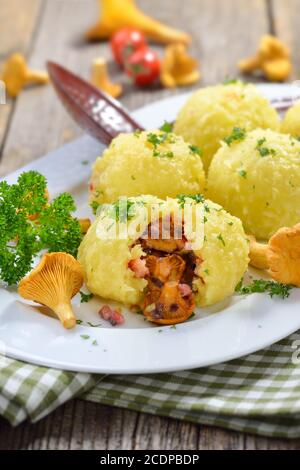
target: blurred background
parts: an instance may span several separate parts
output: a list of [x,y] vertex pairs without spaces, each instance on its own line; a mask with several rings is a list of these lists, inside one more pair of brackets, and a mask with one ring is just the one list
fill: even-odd
[[[297,42],[300,27],[299,0],[184,0],[137,0],[137,4],[144,12],[169,25],[187,32],[192,39],[188,52],[199,61],[202,79],[190,89],[224,80],[225,77],[237,77],[239,73],[236,65],[239,60],[254,53],[263,34],[274,33],[292,49],[293,73],[290,79],[297,78],[300,65]],[[106,41],[90,43],[84,39],[84,34],[99,18],[98,0],[0,0],[0,59],[2,63],[11,53],[19,52],[23,53],[32,67],[44,70],[46,60],[51,59],[64,65],[87,79],[90,77],[92,60],[98,57],[107,58],[111,80],[123,84],[123,93],[120,99],[130,110],[168,95],[183,92],[182,88],[164,88],[158,84],[142,88],[132,85],[131,81],[113,61],[111,51]],[[16,100],[8,100],[7,104],[0,106],[0,152],[2,156],[1,175],[55,148],[79,135],[81,131],[71,121],[57,99],[51,86],[29,88],[20,94]],[[162,57],[164,53],[164,45],[150,45]],[[258,80],[248,76],[248,80]]]
[[[188,87],[165,88],[158,81],[146,87],[137,87],[113,59],[108,41],[88,42],[84,37],[85,32],[96,23],[99,16],[99,2],[95,0],[0,0],[0,64],[4,63],[10,55],[17,52],[23,54],[30,67],[45,70],[45,60],[54,60],[90,81],[92,61],[100,57],[106,59],[111,80],[122,85],[123,92],[119,99],[131,110],[168,96],[223,81],[227,78],[243,78],[250,81],[265,81],[264,77],[258,75],[242,76],[237,66],[239,61],[256,53],[262,35],[272,34],[281,40],[291,50],[292,71],[286,81],[292,81],[300,78],[300,60],[298,44],[300,25],[300,0],[136,0],[137,6],[145,13],[170,26],[185,31],[192,38],[187,52],[199,62],[201,80]],[[158,449],[171,448],[222,448],[226,449],[257,448],[286,448],[300,445],[299,441],[293,444],[277,440],[271,442],[266,439],[203,426],[199,427],[190,423],[180,423],[174,420],[106,407],[77,400],[69,403],[35,426],[23,425],[14,430],[1,420],[0,448],[91,448],[91,441],[96,448],[154,448]],[[51,85],[26,87],[15,99],[8,97],[6,104],[0,105],[0,177],[9,172],[79,136],[82,132],[71,120],[57,98]],[[165,53],[165,45],[150,44],[161,60]]]

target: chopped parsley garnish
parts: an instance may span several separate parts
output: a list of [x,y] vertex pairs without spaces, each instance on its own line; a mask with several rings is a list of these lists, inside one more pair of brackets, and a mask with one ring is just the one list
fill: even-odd
[[112,204],[111,205],[109,212],[109,216],[117,221],[121,222],[122,223],[133,218],[134,217],[136,212],[135,209],[135,202],[131,201],[128,199],[124,200],[126,201],[118,201]]
[[80,163],[83,165],[88,165],[89,161],[88,160],[84,160]]
[[246,179],[247,177],[247,172],[245,170],[242,170],[238,171],[238,174],[242,177]]
[[264,137],[260,139],[257,141],[257,147],[261,147],[266,141],[266,138]]
[[134,136],[138,138],[138,136],[139,138],[142,131],[140,129],[136,129],[133,134],[134,134]]
[[56,197],[51,203],[47,201],[46,188],[46,180],[44,176],[34,171],[29,171],[21,174],[15,184],[10,185],[5,181],[0,182],[0,278],[9,285],[16,284],[31,268],[35,256],[43,249],[53,252],[67,252],[76,257],[78,247],[81,241],[82,237],[79,221],[70,214],[76,209],[74,201],[70,194],[64,193]]
[[270,149],[264,146],[263,146],[266,142],[266,137],[262,138],[257,141],[257,145],[256,148],[262,157],[264,157],[270,155],[270,154],[275,155],[276,153],[276,151],[274,149]]
[[113,228],[111,227],[115,227],[113,226],[115,225],[113,221],[106,229],[107,233],[108,232]]
[[79,336],[81,337],[81,338],[85,340],[87,340],[91,337],[89,335],[83,334]]
[[102,324],[101,323],[97,324],[94,324],[88,321],[87,324],[88,325],[91,327],[96,328],[102,326]]
[[268,148],[264,147],[259,147],[258,150],[261,156],[264,157],[270,154],[270,150]]
[[101,204],[98,201],[94,200],[93,202],[92,200],[91,207],[92,209],[94,214],[96,215],[98,209]]
[[98,344],[97,340],[94,340],[92,343],[93,346],[98,346]]
[[147,136],[147,141],[153,145],[155,147],[165,142],[168,136],[168,134],[166,133],[157,134],[153,133],[148,133]]
[[257,279],[252,281],[252,283],[248,285],[243,285],[243,280],[241,280],[235,289],[235,292],[242,295],[245,295],[253,293],[269,293],[270,297],[277,296],[283,299],[289,297],[292,286],[283,284],[270,280]]
[[203,153],[201,148],[196,145],[189,145],[189,148],[191,152],[200,156],[202,156]]
[[92,293],[88,294],[84,293],[85,292],[80,291],[80,298],[81,296],[80,302],[82,303],[86,303],[90,301],[92,299],[94,295]]
[[186,199],[191,199],[195,201],[197,203],[201,203],[205,201],[205,199],[203,195],[199,194],[194,195],[190,195],[179,194],[177,197],[178,202],[181,208],[183,208],[186,201]]
[[153,155],[156,157],[165,158],[172,158],[174,157],[174,153],[172,151],[164,152],[155,151]]
[[[76,322],[76,324],[81,325],[87,325],[91,327],[99,327],[103,325],[101,323],[97,324],[94,324],[88,321],[89,322],[84,323],[84,321],[80,319],[77,319]],[[87,335],[80,335],[85,338],[83,339],[88,339]]]
[[173,128],[173,124],[169,122],[165,121],[163,125],[160,128],[161,131],[167,133],[168,133],[172,132]]
[[229,146],[234,142],[238,142],[244,140],[246,136],[246,130],[242,128],[236,127],[234,127],[230,136],[229,136],[223,139],[227,144]]
[[223,245],[224,246],[225,246],[225,242],[223,238],[222,234],[218,234],[217,239],[221,241]]
[[153,145],[153,156],[156,157],[169,158],[173,158],[174,156],[173,152],[171,151],[167,151],[163,152],[157,147],[168,141],[169,143],[173,143],[173,140],[170,140],[170,137],[168,132],[162,132],[157,134],[155,133],[151,133],[151,132],[147,134],[147,142]]

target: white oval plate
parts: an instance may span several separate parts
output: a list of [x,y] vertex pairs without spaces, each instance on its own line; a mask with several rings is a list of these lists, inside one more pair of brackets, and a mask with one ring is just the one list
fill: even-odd
[[[73,303],[77,316],[84,322],[71,331],[64,330],[56,319],[41,314],[42,307],[33,306],[21,299],[13,289],[0,288],[0,351],[20,360],[67,370],[106,373],[148,373],[173,371],[211,365],[237,358],[265,347],[285,337],[300,328],[300,290],[294,289],[290,297],[285,300],[271,298],[264,294],[256,294],[245,297],[234,296],[221,304],[209,309],[197,310],[196,315],[189,322],[172,327],[162,327],[150,325],[144,321],[142,316],[132,314],[124,309],[126,320],[124,326],[112,328],[96,314],[101,306],[101,300],[93,298],[89,303],[80,304],[79,296],[75,297]],[[22,171],[33,169],[41,172],[47,177],[50,194],[54,195],[62,191],[70,191],[76,198],[79,216],[86,215],[89,210],[86,202],[87,196],[87,185],[92,163],[97,155],[103,150],[99,143],[86,136],[30,164],[5,178],[12,184]],[[143,108],[134,113],[135,117],[148,128],[158,127],[164,120],[173,120],[179,108],[187,98],[187,94],[166,99]],[[262,90],[270,98],[286,96],[291,94],[291,87],[284,85],[263,85]]]

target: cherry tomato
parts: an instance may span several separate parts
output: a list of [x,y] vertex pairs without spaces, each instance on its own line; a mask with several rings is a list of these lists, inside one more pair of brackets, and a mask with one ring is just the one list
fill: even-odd
[[117,63],[122,66],[125,60],[127,60],[130,56],[132,54],[140,48],[143,48],[147,46],[146,38],[143,33],[137,30],[128,28],[123,28],[115,33],[111,38],[110,43],[114,58]]
[[126,73],[130,76],[134,78],[135,84],[142,86],[148,85],[152,83],[156,80],[159,75],[160,71],[160,61],[158,55],[153,51],[147,48],[139,48],[135,53],[130,56],[124,64]]

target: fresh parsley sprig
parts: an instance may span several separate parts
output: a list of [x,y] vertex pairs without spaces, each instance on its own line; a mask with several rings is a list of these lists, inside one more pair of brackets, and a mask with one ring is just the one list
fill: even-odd
[[245,295],[253,293],[267,293],[272,297],[277,296],[283,299],[289,297],[292,286],[290,285],[282,284],[271,280],[257,279],[252,281],[252,283],[248,285],[243,285],[243,279],[239,282],[235,289],[235,292],[241,295]]
[[80,225],[77,219],[73,218],[71,214],[75,209],[75,204],[71,195],[64,193],[54,199],[52,203],[47,202],[46,181],[44,176],[34,171],[28,171],[20,175],[16,184],[9,185],[6,181],[0,182],[0,278],[9,285],[16,284],[21,278],[25,276],[32,266],[34,258],[43,248],[49,251],[61,251],[69,253],[75,256],[82,237]]
[[46,206],[40,213],[38,217],[38,233],[43,248],[47,248],[51,252],[59,251],[69,253],[75,257],[77,254],[78,247],[82,238],[80,224],[76,218],[72,217],[71,213],[76,210],[76,206],[72,196],[67,193],[63,193],[55,198],[52,203]]

